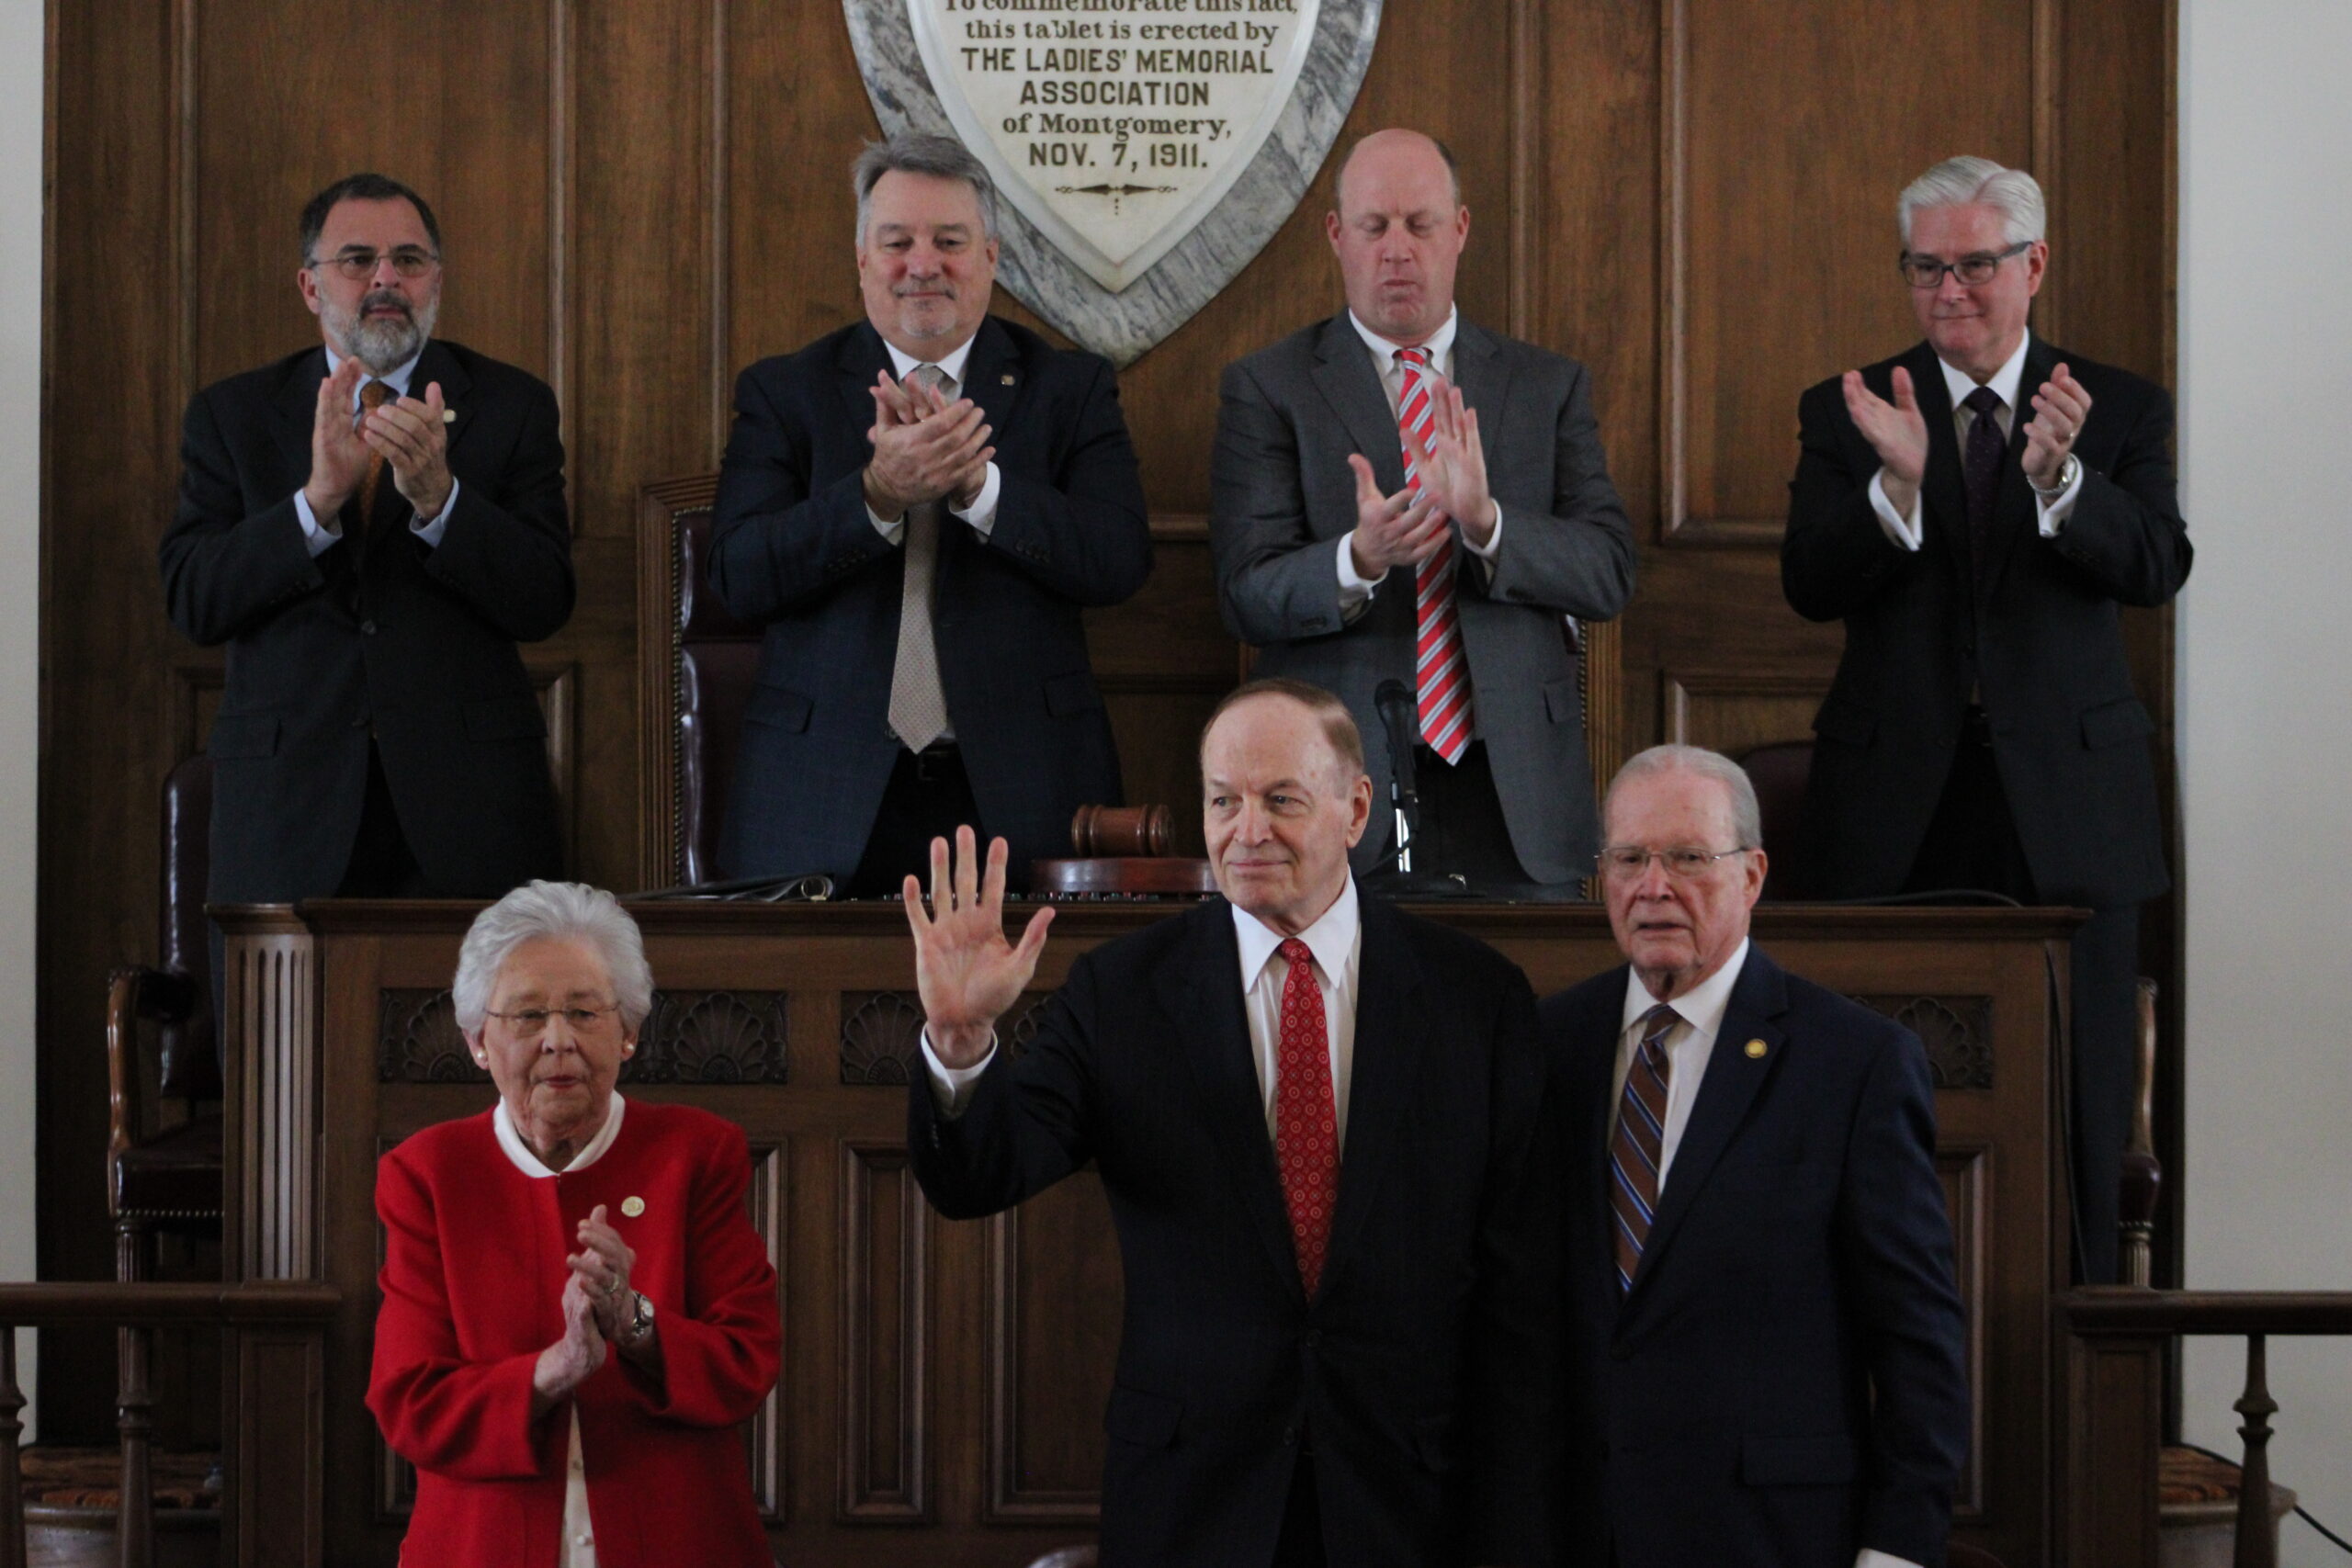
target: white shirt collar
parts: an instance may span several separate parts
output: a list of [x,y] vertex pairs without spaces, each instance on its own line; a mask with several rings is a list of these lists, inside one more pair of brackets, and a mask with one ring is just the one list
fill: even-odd
[[[2025,358],[2033,340],[2030,330],[2021,333],[2018,345],[2004,364],[1985,384],[2011,412],[2014,430]],[[1966,399],[1979,385],[1967,372],[1958,369],[1939,357],[1939,362],[1955,415],[1963,411]]]
[[[1720,1032],[1732,992],[1747,961],[1752,939],[1744,938],[1724,964],[1712,976],[1668,1004],[1697,1035],[1711,1039]],[[1620,1034],[1628,1030],[1659,1002],[1635,972],[1630,970]]]
[[[1367,326],[1350,310],[1347,314],[1349,322],[1374,355],[1376,372],[1385,379],[1395,370],[1395,359],[1400,345],[1378,334]],[[1430,367],[1442,376],[1448,374],[1449,355],[1458,330],[1458,307],[1452,307],[1443,324],[1420,346],[1427,351]]]
[[[397,397],[407,397],[412,378],[424,351],[421,344],[418,353],[380,377],[363,365],[363,370],[368,370],[354,391],[354,407],[358,406],[360,390],[368,379],[382,380],[391,387]],[[345,358],[331,345],[325,347],[328,378],[332,378]]]
[[915,369],[925,364],[936,365],[961,390],[965,379],[963,372],[978,336],[978,331],[949,354],[934,359],[920,359],[906,354],[887,339],[883,341],[892,361],[894,377],[902,381]]
[[494,1131],[501,1149],[522,1174],[534,1179],[581,1171],[601,1159],[618,1135],[626,1111],[623,1096],[616,1089],[611,1095],[608,1114],[601,1130],[561,1173],[545,1165],[520,1134],[502,1097],[493,1110]]
[[[1351,874],[1328,910],[1299,934],[1325,976],[1337,983],[1347,972],[1346,964],[1357,939],[1361,908]],[[1245,993],[1254,987],[1262,971],[1286,938],[1236,905],[1231,908],[1239,949],[1242,987]]]

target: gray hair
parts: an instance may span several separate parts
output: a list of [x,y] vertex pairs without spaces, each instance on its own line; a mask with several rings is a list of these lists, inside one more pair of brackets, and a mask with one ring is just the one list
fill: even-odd
[[497,978],[517,947],[535,940],[585,942],[594,947],[603,958],[626,1031],[635,1032],[651,1010],[653,985],[639,927],[611,893],[586,885],[536,880],[513,889],[477,917],[463,942],[452,989],[457,1021],[460,1030],[470,1036],[481,1028]]
[[1897,202],[1898,225],[1903,246],[1910,246],[1915,213],[1927,209],[1977,204],[1992,207],[2002,214],[2007,244],[2040,241],[2045,238],[2046,215],[2043,193],[2032,175],[2022,170],[2008,168],[1986,158],[1965,155],[1948,159],[1931,167],[1904,188]]
[[1601,803],[1601,818],[1605,828],[1611,805],[1621,787],[1636,779],[1678,772],[1692,774],[1716,783],[1725,790],[1737,850],[1761,849],[1760,809],[1752,782],[1743,766],[1719,752],[1690,745],[1664,744],[1646,749],[1628,760],[1616,773]]
[[884,175],[892,171],[965,182],[974,190],[987,239],[998,239],[995,186],[983,164],[960,141],[943,135],[910,133],[866,144],[853,164],[852,176],[856,203],[858,242],[863,245],[869,220],[872,190]]

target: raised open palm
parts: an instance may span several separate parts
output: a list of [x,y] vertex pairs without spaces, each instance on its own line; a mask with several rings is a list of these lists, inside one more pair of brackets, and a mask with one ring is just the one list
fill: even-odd
[[926,912],[921,883],[913,874],[904,878],[903,897],[915,944],[918,987],[932,1050],[950,1068],[967,1067],[985,1057],[992,1041],[995,1020],[1011,1008],[1033,977],[1054,910],[1043,907],[1030,919],[1017,944],[1005,940],[1002,913],[1007,844],[1001,837],[990,841],[983,874],[973,829],[958,827],[953,861],[946,840],[934,838],[931,847],[931,907]]

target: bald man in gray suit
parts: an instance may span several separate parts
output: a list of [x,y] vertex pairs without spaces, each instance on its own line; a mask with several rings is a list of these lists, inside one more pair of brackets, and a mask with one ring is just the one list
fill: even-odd
[[[1605,468],[1587,371],[1576,362],[1484,330],[1454,310],[1453,280],[1469,230],[1450,152],[1419,132],[1386,130],[1363,138],[1342,163],[1327,223],[1349,309],[1227,367],[1215,453],[1211,526],[1224,621],[1259,652],[1256,673],[1302,679],[1338,693],[1363,732],[1369,771],[1385,797],[1393,762],[1374,694],[1392,679],[1411,694],[1422,811],[1414,870],[1463,875],[1474,891],[1520,897],[1574,897],[1599,846],[1574,632],[1564,617],[1608,620],[1631,598],[1635,567],[1631,528]],[[1375,827],[1354,852],[1359,874],[1392,861],[1397,846]]]

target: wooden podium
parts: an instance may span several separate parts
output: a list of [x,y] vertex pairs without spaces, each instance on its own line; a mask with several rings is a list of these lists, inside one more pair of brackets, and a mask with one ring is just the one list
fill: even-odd
[[[1006,1567],[1092,1535],[1106,1396],[1120,1317],[1120,1266],[1105,1205],[1091,1171],[992,1221],[951,1223],[932,1213],[906,1167],[906,1100],[920,1022],[904,914],[895,904],[776,905],[635,904],[660,993],[622,1085],[628,1096],[697,1103],[743,1125],[753,1155],[752,1213],[778,1270],[786,1355],[779,1389],[747,1432],[747,1456],[777,1552],[786,1562]],[[327,1347],[326,1560],[393,1564],[411,1493],[406,1467],[386,1450],[364,1405],[380,1249],[371,1190],[378,1155],[420,1127],[487,1109],[493,1089],[460,1046],[447,992],[472,904],[332,901],[224,910],[229,1065],[227,1267],[233,1280],[306,1280],[335,1285],[345,1303]],[[2049,1562],[2054,1524],[2052,1294],[2066,1279],[2063,1188],[2054,1188],[2052,1068],[2065,938],[2080,916],[2057,910],[1888,909],[1768,904],[1758,910],[1756,935],[1788,968],[1900,1018],[1926,1040],[1937,1073],[1939,1155],[1969,1326],[1975,1428],[1957,1508],[1960,1535],[2018,1568]],[[1618,961],[1597,906],[1426,906],[1422,910],[1504,951],[1546,995]],[[1059,908],[1034,992],[1005,1032],[1017,1049],[1025,1015],[1080,952],[1169,914],[1167,904],[1074,902]]]

